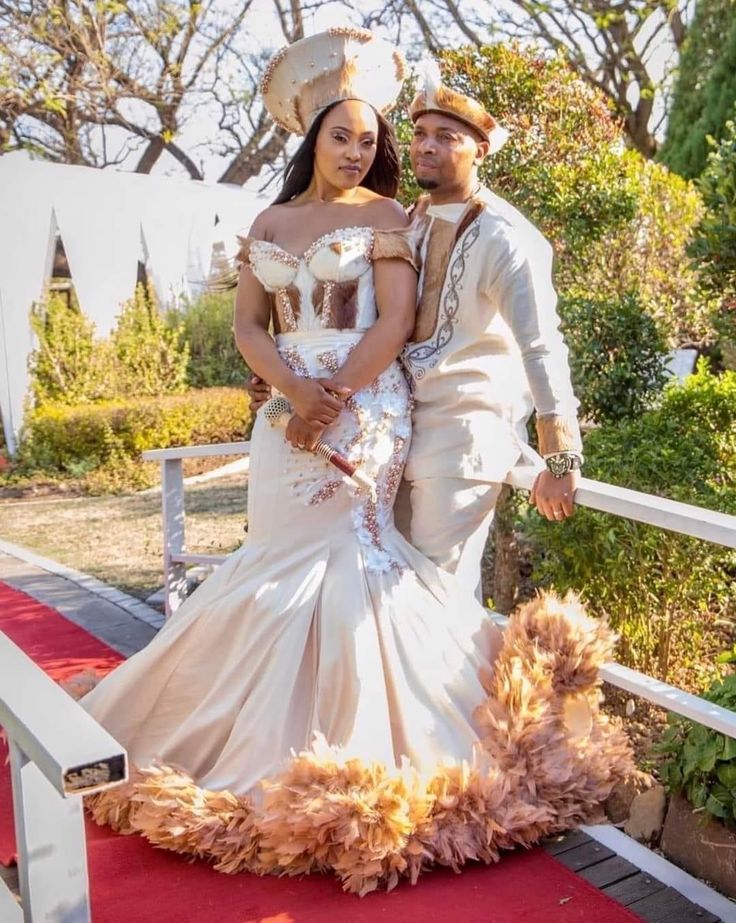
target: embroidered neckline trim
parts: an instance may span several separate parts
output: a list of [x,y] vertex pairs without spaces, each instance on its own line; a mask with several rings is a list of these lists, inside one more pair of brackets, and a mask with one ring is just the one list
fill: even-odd
[[312,242],[304,253],[300,256],[288,250],[273,242],[254,238],[252,245],[262,245],[277,251],[285,256],[289,264],[296,268],[303,262],[308,263],[316,251],[333,239],[349,236],[357,232],[362,232],[368,236],[367,242],[369,246],[373,235],[373,228],[366,226],[350,226],[333,230],[322,235]]

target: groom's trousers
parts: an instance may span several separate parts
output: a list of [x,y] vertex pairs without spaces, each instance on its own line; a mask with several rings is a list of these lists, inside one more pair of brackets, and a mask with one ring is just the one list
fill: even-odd
[[415,547],[438,566],[457,575],[461,582],[470,588],[480,587],[481,561],[501,484],[453,477],[433,477],[401,482],[394,511],[397,528]]

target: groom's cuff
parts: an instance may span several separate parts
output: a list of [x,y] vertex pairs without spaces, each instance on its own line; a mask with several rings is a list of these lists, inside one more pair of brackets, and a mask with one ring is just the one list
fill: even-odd
[[536,427],[538,439],[539,452],[543,457],[563,452],[575,452],[582,455],[582,441],[578,423],[576,417],[566,417],[554,414],[545,414],[536,418]]

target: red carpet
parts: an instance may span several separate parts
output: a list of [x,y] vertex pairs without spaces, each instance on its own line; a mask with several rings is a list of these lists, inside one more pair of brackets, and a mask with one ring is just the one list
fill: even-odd
[[[338,882],[331,877],[279,878],[247,875],[227,876],[213,871],[208,865],[155,849],[137,836],[121,837],[88,821],[87,831],[93,923],[293,923],[453,923],[588,923],[622,923],[639,919],[548,856],[542,849],[507,854],[498,866],[470,866],[459,876],[442,869],[426,874],[415,888],[403,883],[392,894],[374,893],[362,899],[343,893]],[[119,655],[56,612],[0,582],[0,628],[55,679],[62,679],[87,668],[108,671],[121,659]],[[0,861],[7,865],[14,853],[9,773],[0,752]]]

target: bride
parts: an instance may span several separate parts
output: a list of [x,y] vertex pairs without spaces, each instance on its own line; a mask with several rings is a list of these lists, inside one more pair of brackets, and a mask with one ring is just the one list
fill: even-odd
[[[265,103],[280,125],[307,136],[287,170],[283,191],[242,240],[234,335],[247,364],[289,402],[286,428],[259,411],[252,436],[247,542],[185,603],[149,646],[118,668],[82,699],[83,706],[125,746],[132,764],[129,782],[89,799],[95,819],[123,832],[137,832],[159,846],[212,860],[221,871],[296,873],[333,870],[347,889],[363,893],[439,862],[457,868],[468,860],[495,861],[500,851],[593,818],[599,804],[631,766],[624,738],[598,711],[597,667],[610,654],[611,634],[569,602],[538,600],[516,617],[503,635],[472,595],[408,544],[394,527],[392,509],[411,437],[411,393],[396,359],[414,324],[417,268],[409,221],[395,199],[400,161],[393,130],[384,117],[401,89],[404,65],[397,50],[362,30],[336,29],[299,41],[271,60],[263,82]],[[313,449],[323,439],[360,473],[350,480]]]

